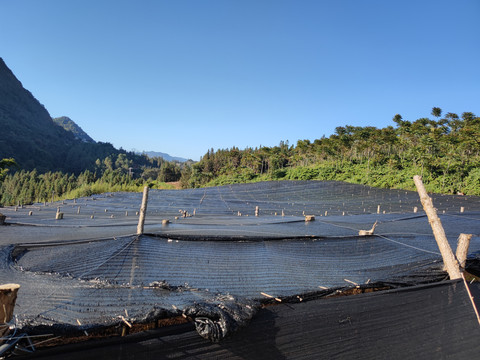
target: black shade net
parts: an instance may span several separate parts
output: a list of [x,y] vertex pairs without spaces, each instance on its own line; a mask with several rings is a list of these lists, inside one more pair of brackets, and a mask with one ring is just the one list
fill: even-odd
[[[407,191],[378,189],[345,183],[308,181],[304,182],[271,182],[186,190],[150,190],[144,236],[135,236],[141,193],[118,193],[53,203],[0,209],[11,225],[0,227],[0,281],[21,283],[16,310],[19,324],[32,328],[48,325],[60,331],[116,324],[125,319],[134,322],[146,322],[161,317],[185,314],[202,320],[197,327],[212,329],[205,337],[217,341],[227,334],[224,323],[237,324],[250,319],[264,294],[280,298],[310,293],[329,294],[335,289],[385,283],[390,287],[429,283],[446,277],[438,249],[416,193]],[[480,201],[479,197],[435,195],[433,199],[454,252],[459,233],[473,234],[469,251],[469,261],[476,265],[480,256]],[[373,236],[359,236],[359,231],[371,229],[377,223]],[[57,210],[64,214],[63,220],[54,220]],[[305,221],[305,215],[315,215],[315,221]]]

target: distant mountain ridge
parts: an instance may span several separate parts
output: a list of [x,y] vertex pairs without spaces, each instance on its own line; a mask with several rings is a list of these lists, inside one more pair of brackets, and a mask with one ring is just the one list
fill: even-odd
[[62,127],[67,131],[71,132],[75,137],[75,138],[84,142],[95,143],[95,141],[85,132],[84,132],[82,128],[76,124],[73,120],[68,117],[64,116],[56,118],[52,118],[53,122]]
[[146,154],[147,156],[151,158],[156,157],[162,157],[164,160],[169,161],[187,162],[189,160],[181,157],[175,157],[170,155],[166,153],[151,151],[145,151],[137,154]]
[[74,145],[75,140],[72,134],[54,124],[48,112],[28,90],[24,89],[21,83],[7,66],[1,57],[0,60],[0,158],[15,158],[20,167],[26,169],[38,168],[40,171],[52,169],[52,164],[58,164],[61,169],[66,161],[68,149]]
[[[131,152],[116,149],[112,144],[103,142],[96,142],[77,125],[74,121],[67,117],[52,118],[47,110],[21,83],[0,57],[0,159],[7,158],[14,158],[20,169],[29,170],[37,169],[41,173],[52,171],[59,171],[77,174],[86,170],[95,170],[95,163],[97,159],[101,160],[111,156],[115,158],[120,154],[124,154],[133,162],[133,166],[140,166],[145,164],[145,159]],[[167,154],[160,153],[174,159]]]

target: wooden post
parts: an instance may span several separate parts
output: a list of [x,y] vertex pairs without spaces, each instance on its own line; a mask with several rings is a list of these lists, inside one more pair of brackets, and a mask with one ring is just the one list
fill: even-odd
[[0,214],[0,225],[4,225],[6,217],[6,216],[1,213]]
[[[0,324],[4,324],[9,322],[12,318],[18,290],[21,286],[17,284],[5,284],[0,286]],[[0,337],[1,337],[8,332],[9,328],[8,326],[0,326]]]
[[377,225],[378,221],[376,221],[373,225],[371,229],[369,230],[359,230],[359,236],[366,236],[373,235],[374,233],[374,231]]
[[415,184],[423,207],[426,213],[436,241],[440,251],[447,271],[451,280],[461,278],[461,274],[458,263],[447,240],[443,227],[434,207],[431,199],[427,194],[420,176],[416,175],[413,178]]
[[470,243],[470,241],[473,235],[471,234],[467,234],[461,233],[458,238],[457,242],[456,257],[461,269],[465,269],[467,254],[468,254],[468,250]]
[[137,235],[139,235],[143,234],[144,228],[145,216],[147,208],[148,198],[148,193],[149,189],[148,186],[145,186],[143,192],[142,205],[141,203],[140,214],[137,229]]

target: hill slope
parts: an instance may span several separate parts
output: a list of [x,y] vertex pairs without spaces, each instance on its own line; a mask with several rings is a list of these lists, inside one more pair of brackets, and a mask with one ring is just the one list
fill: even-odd
[[67,151],[74,141],[73,135],[67,132],[53,123],[48,112],[33,96],[29,91],[25,89],[0,57],[0,129],[0,158],[14,157],[22,168],[31,169],[35,167],[46,170],[53,164],[64,164]]
[[126,152],[115,149],[110,143],[85,142],[75,138],[75,134],[55,124],[45,107],[26,89],[22,85],[5,63],[0,57],[0,159],[13,157],[21,169],[30,170],[36,168],[39,172],[56,171],[79,173],[87,169],[92,169],[96,159],[103,159],[110,155],[116,155]]

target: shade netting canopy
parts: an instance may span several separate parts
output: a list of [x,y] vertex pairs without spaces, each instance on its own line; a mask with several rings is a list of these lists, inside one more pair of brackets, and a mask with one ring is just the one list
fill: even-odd
[[[190,307],[205,303],[203,313],[241,306],[232,314],[216,314],[215,318],[229,316],[234,318],[268,295],[279,298],[302,296],[309,293],[330,295],[339,289],[351,287],[396,287],[429,283],[446,278],[441,257],[416,192],[379,189],[337,182],[295,181],[232,185],[201,189],[179,190],[150,190],[144,235],[135,235],[141,198],[139,193],[113,193],[60,202],[3,208],[8,226],[0,227],[1,243],[0,281],[21,283],[16,312],[19,323],[28,327],[51,326],[61,331],[77,327],[93,327],[118,323],[122,317],[134,322],[151,321],[157,318],[192,311]],[[477,196],[436,195],[432,198],[454,252],[459,233],[473,234],[469,250],[469,263],[477,263],[480,256],[480,200]],[[359,236],[359,230],[370,230],[376,222],[373,236]],[[64,215],[62,220],[55,220],[55,214],[60,211]],[[315,221],[305,221],[307,215],[315,215]]]

